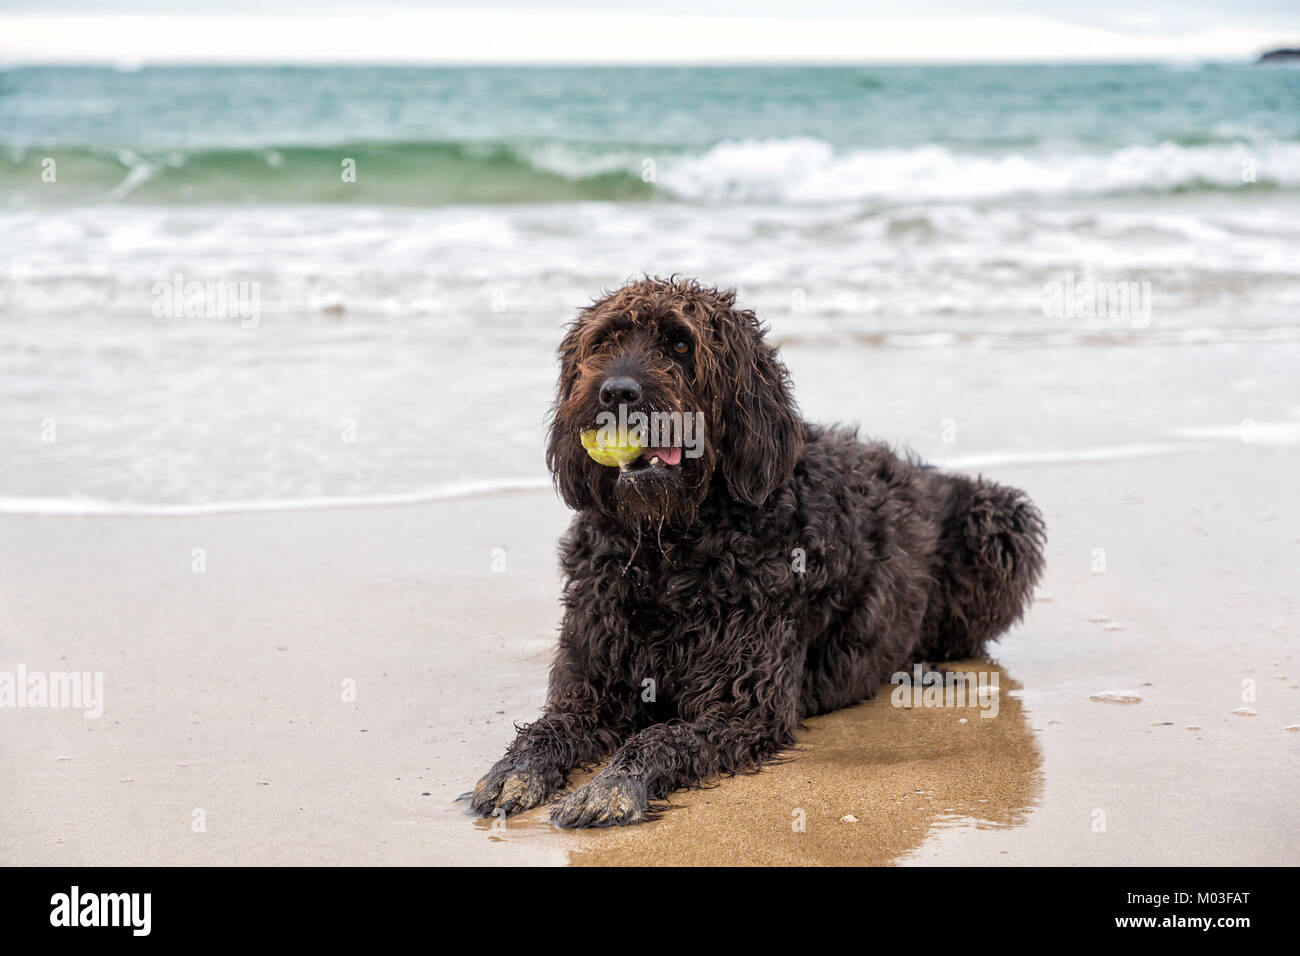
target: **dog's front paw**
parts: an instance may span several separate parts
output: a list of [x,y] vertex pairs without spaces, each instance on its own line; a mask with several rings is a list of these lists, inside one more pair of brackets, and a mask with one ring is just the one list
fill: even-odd
[[530,809],[542,803],[550,793],[550,789],[544,779],[539,775],[515,768],[507,761],[503,760],[496,765],[479,781],[470,795],[470,805],[473,812],[482,816],[492,816],[498,808],[508,815]]
[[647,819],[648,803],[645,785],[639,780],[623,774],[599,775],[559,800],[551,811],[550,820],[557,827],[574,828],[620,826],[641,822]]

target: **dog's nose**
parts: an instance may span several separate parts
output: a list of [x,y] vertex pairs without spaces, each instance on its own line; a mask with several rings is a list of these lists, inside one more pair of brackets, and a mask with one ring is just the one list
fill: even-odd
[[632,405],[639,401],[642,393],[639,383],[631,377],[623,376],[607,379],[602,385],[599,392],[599,397],[601,404],[607,407],[613,407],[622,404]]

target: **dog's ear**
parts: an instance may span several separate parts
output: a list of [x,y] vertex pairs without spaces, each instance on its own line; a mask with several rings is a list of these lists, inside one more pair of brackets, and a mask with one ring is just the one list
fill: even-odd
[[562,432],[552,420],[550,428],[547,450],[547,462],[557,490],[562,498],[569,507],[578,511],[588,508],[595,504],[590,485],[591,472],[582,465],[585,454],[577,445],[576,436]]
[[572,391],[579,378],[578,364],[580,351],[579,335],[581,316],[566,331],[558,350],[560,366],[556,397],[550,416],[546,454],[547,464],[557,489],[565,503],[574,510],[582,510],[593,505],[595,500],[590,486],[591,476],[585,465],[588,456],[579,448],[579,440],[564,412],[564,405],[572,398]]
[[788,371],[777,355],[776,350],[765,341],[764,330],[752,312],[732,309],[715,317],[714,327],[720,340],[717,355],[718,364],[717,395],[721,403],[720,418],[723,428],[719,450],[719,468],[733,499],[758,506],[790,478],[803,450],[803,423],[792,398]]

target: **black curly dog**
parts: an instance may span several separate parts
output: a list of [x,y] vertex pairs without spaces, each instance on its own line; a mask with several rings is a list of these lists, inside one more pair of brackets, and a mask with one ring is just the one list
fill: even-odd
[[[624,825],[648,819],[652,801],[727,774],[753,770],[793,744],[801,719],[863,701],[912,662],[970,657],[1023,616],[1043,565],[1044,524],[1024,493],[986,481],[941,473],[848,431],[804,423],[792,400],[787,372],[753,313],[736,308],[734,291],[717,291],[691,281],[646,278],[595,302],[569,327],[559,350],[562,367],[546,455],[560,494],[577,513],[561,545],[564,614],[545,712],[526,727],[469,796],[473,810],[484,815],[530,809],[563,790],[572,769],[610,758],[604,770],[554,804],[550,820],[562,827]],[[617,406],[647,412],[703,413],[704,435],[697,458],[656,447],[622,468],[600,465],[585,452],[579,436]]]

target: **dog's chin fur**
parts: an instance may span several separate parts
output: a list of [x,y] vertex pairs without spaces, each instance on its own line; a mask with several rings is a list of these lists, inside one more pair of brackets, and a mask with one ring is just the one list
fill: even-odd
[[[1044,527],[1039,512],[1023,493],[982,480],[946,474],[846,430],[803,423],[792,400],[787,372],[753,313],[735,308],[734,296],[690,281],[647,279],[629,284],[583,311],[560,343],[561,372],[546,454],[558,491],[577,514],[561,545],[565,612],[544,715],[526,727],[471,795],[473,810],[485,815],[529,809],[557,794],[575,768],[610,758],[607,768],[558,803],[551,819],[561,826],[621,825],[648,819],[652,806],[674,790],[756,768],[792,745],[801,719],[868,699],[911,662],[974,657],[1024,614],[1043,566]],[[700,455],[633,477],[587,456],[579,438],[601,412],[602,383],[634,376],[643,408],[699,413],[705,426]]]
[[686,459],[679,465],[653,471],[645,470],[636,474],[622,475],[617,468],[598,465],[575,442],[576,456],[566,463],[574,474],[584,475],[588,498],[582,512],[607,527],[624,527],[631,533],[652,529],[661,533],[685,530],[697,520],[700,507],[708,492],[712,475],[712,458]]
[[653,530],[661,537],[687,530],[697,522],[700,509],[712,486],[714,459],[711,451],[706,450],[699,458],[684,458],[679,465],[627,475],[617,475],[612,482],[596,484],[597,495],[593,508],[634,532]]
[[698,503],[689,495],[685,478],[665,470],[654,472],[645,472],[632,476],[619,476],[613,484],[613,512],[621,522],[631,527],[664,526],[679,528],[689,526],[693,521]]

